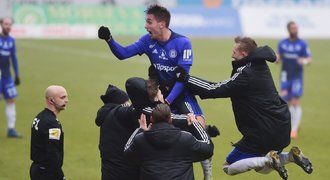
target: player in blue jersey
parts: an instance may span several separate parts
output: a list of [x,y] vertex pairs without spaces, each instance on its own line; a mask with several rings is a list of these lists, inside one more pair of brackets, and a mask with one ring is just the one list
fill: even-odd
[[280,95],[288,102],[291,115],[291,121],[292,127],[291,134],[291,138],[297,138],[297,134],[302,115],[302,110],[301,106],[300,99],[303,93],[303,66],[308,64],[312,61],[311,57],[311,53],[308,47],[307,43],[298,37],[298,25],[292,21],[287,24],[287,29],[289,33],[289,37],[281,41],[278,45],[278,49],[279,59],[282,63],[281,78],[281,90]]
[[[169,29],[170,19],[171,16],[169,11],[165,8],[158,5],[150,5],[146,11],[146,19],[145,28],[148,33],[140,38],[139,40],[132,44],[124,47],[117,43],[112,37],[108,27],[101,26],[98,32],[99,39],[105,39],[112,52],[119,60],[123,60],[132,57],[132,56],[145,54],[148,56],[152,66],[156,72],[159,83],[165,98],[166,103],[170,105],[172,109],[177,110],[179,114],[193,113],[197,116],[197,120],[205,127],[205,123],[202,111],[197,102],[196,98],[188,91],[184,87],[184,83],[180,82],[176,82],[175,73],[175,69],[179,66],[185,69],[188,73],[193,62],[193,54],[190,40],[186,37],[176,33]],[[204,175],[205,180],[211,178],[211,163],[208,162],[203,165]]]
[[[16,49],[15,42],[14,38],[9,35],[12,25],[12,20],[9,18],[3,18],[0,22],[2,30],[0,37],[0,62],[1,78],[0,93],[6,101],[6,107],[5,111],[8,123],[7,137],[12,137],[16,138],[21,136],[15,131],[16,113],[15,103],[14,99],[17,95],[17,91],[15,86],[19,85],[20,83],[18,64],[16,53]],[[10,67],[12,65],[15,73],[14,80],[13,79],[10,72]]]

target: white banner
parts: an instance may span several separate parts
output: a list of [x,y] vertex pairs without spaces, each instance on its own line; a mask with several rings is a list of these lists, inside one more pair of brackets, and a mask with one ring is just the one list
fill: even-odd
[[14,24],[12,30],[11,35],[16,38],[40,38],[55,39],[59,38],[64,39],[86,39],[97,38],[97,35],[98,27],[94,25],[22,25]]
[[306,38],[330,38],[330,7],[268,7],[259,6],[257,7],[243,7],[239,9],[239,14],[241,21],[242,27],[242,31],[245,36],[255,37],[270,38],[282,38],[288,36],[286,26],[289,21],[294,21],[298,24],[299,30],[299,36]]

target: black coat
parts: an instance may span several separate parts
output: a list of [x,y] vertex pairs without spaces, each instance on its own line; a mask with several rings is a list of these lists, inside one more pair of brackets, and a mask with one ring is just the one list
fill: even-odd
[[265,60],[274,62],[276,58],[274,51],[267,46],[258,48],[247,57],[237,61],[232,62],[233,68],[231,78],[225,81],[217,83],[209,82],[192,76],[187,79],[187,86],[193,93],[199,95],[202,99],[215,98],[223,98],[230,97],[232,102],[232,106],[237,126],[243,137],[235,146],[245,152],[252,153],[265,154],[271,150],[281,150],[290,144],[290,133],[291,127],[289,110],[286,102],[281,99],[277,91],[269,68]]
[[194,179],[193,168],[193,162],[201,161],[211,157],[213,154],[213,145],[206,133],[200,125],[199,123],[194,123],[193,126],[198,135],[194,136],[191,134],[164,122],[159,123],[153,124],[150,130],[145,132],[139,133],[138,128],[134,134],[133,133],[125,148],[125,154],[132,159],[141,162],[140,179],[147,180],[171,180],[175,179],[180,180],[190,180]]
[[108,103],[101,107],[98,112],[95,121],[96,125],[100,127],[100,136],[99,149],[101,154],[102,162],[102,175],[103,179],[111,179],[130,180],[139,179],[139,166],[131,161],[126,159],[123,152],[124,146],[131,135],[138,126],[137,118],[136,117],[135,112],[132,107],[127,107],[117,104]]

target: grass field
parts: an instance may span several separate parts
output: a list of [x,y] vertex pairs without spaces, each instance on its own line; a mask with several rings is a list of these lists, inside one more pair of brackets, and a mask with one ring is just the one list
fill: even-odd
[[[124,83],[127,78],[135,76],[147,77],[147,70],[149,63],[146,56],[138,56],[126,61],[119,61],[110,53],[106,44],[99,40],[17,40],[19,62],[21,74],[21,84],[18,88],[19,94],[17,101],[17,130],[23,135],[23,139],[6,139],[6,120],[4,112],[4,101],[0,101],[0,180],[24,180],[29,179],[30,154],[30,129],[32,121],[36,114],[44,108],[44,89],[50,84],[60,84],[67,88],[70,102],[68,108],[59,115],[65,134],[65,155],[63,168],[68,180],[93,180],[100,179],[100,161],[98,147],[99,130],[94,123],[96,112],[102,104],[99,97],[105,90],[109,82],[124,89]],[[327,169],[330,165],[329,151],[330,147],[330,129],[329,125],[330,109],[330,89],[328,72],[330,68],[329,54],[330,48],[330,40],[308,40],[314,59],[311,65],[305,68],[305,85],[303,101],[303,117],[299,139],[292,141],[291,145],[299,145],[312,160],[315,168],[313,175],[307,175],[299,168],[293,164],[287,165],[290,179],[330,179],[330,173]],[[221,166],[227,154],[231,149],[231,142],[235,142],[242,137],[236,128],[229,98],[213,100],[199,101],[205,113],[208,123],[217,125],[221,131],[221,136],[214,139],[215,147],[213,162],[213,173],[214,179],[248,180],[257,179],[280,179],[276,172],[267,175],[262,175],[252,171],[245,174],[229,177],[222,172]],[[213,81],[220,81],[229,77],[231,69],[231,55],[233,43],[231,39],[192,39],[195,59],[191,74]],[[278,84],[280,65],[270,64],[275,82]],[[200,164],[195,164],[195,176],[197,180],[203,179]],[[259,45],[268,44],[275,49],[277,40],[258,40]],[[136,40],[136,38],[116,38],[120,43],[127,44]]]

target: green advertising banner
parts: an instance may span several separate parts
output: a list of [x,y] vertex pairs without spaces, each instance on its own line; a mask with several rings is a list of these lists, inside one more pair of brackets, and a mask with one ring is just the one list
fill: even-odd
[[145,16],[143,7],[122,7],[106,5],[54,5],[44,4],[40,5],[18,4],[13,5],[13,15],[15,23],[25,25],[53,25],[57,24],[78,25],[97,25],[95,26],[105,25],[111,27],[111,30],[113,33],[125,35],[136,35],[145,33],[144,26],[144,18]]

